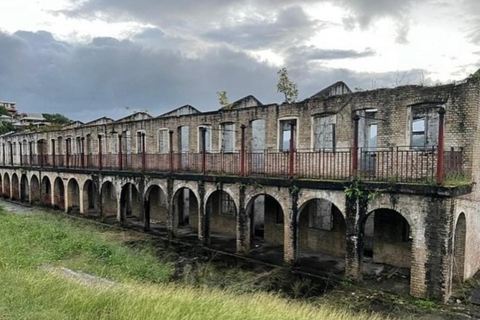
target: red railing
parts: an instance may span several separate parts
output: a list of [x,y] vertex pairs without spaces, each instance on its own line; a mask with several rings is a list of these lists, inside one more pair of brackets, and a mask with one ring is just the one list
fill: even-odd
[[[359,178],[366,181],[379,181],[417,183],[427,183],[434,182],[437,177],[438,151],[435,147],[420,149],[414,149],[407,147],[391,147],[372,150],[361,148],[357,150],[357,167],[353,171],[354,148],[347,148],[331,150],[324,149],[316,151],[306,150],[295,150],[293,153],[267,150],[263,152],[245,152],[243,157],[241,152],[229,153],[186,153],[148,154],[144,153],[123,155],[111,154],[93,155],[37,155],[21,156],[21,166],[48,167],[66,167],[76,169],[92,169],[169,172],[217,174],[228,175],[238,175],[287,178],[292,177],[297,178],[331,180],[347,180],[353,177],[355,171]],[[446,178],[464,175],[463,164],[463,148],[451,148],[443,152],[443,176]],[[20,157],[15,157],[13,165],[20,165]],[[10,165],[11,159],[7,158],[4,165]]]

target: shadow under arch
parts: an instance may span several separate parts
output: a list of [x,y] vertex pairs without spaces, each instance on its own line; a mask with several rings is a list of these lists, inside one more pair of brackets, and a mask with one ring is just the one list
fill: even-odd
[[213,191],[206,200],[205,211],[207,218],[206,225],[206,238],[210,240],[206,242],[212,247],[220,249],[229,252],[236,252],[237,230],[237,217],[238,211],[234,200],[230,194],[222,189]]
[[387,208],[378,208],[369,212],[360,222],[360,231],[363,235],[362,248],[361,252],[362,256],[362,273],[366,276],[373,276],[377,278],[391,283],[391,290],[398,294],[408,294],[410,290],[411,269],[413,258],[412,245],[414,241],[414,236],[409,222],[401,213],[393,209]]
[[44,205],[48,206],[52,206],[52,189],[50,180],[48,176],[44,176],[42,179],[41,192],[43,194],[43,198],[42,200]]
[[36,175],[32,175],[31,179],[30,180],[30,193],[31,203],[34,204],[39,204],[42,202],[41,197],[41,192],[40,183],[38,178]]
[[346,243],[346,224],[344,216],[338,207],[329,200],[320,198],[314,198],[306,202],[299,208],[296,220],[296,237],[295,241],[296,261],[297,266],[304,270],[314,273],[343,275],[345,271]]
[[104,220],[114,217],[116,220],[117,216],[118,208],[117,192],[115,187],[112,182],[106,181],[102,184],[100,193],[101,201],[101,207],[100,205],[101,213],[101,219]]

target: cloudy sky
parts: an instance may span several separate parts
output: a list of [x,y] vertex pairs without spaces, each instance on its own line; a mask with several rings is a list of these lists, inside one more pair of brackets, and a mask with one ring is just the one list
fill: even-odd
[[364,90],[408,84],[437,84],[463,79],[480,68],[480,0],[198,0],[1,0],[0,5],[0,100],[15,101],[20,111],[62,113],[71,118],[86,121],[106,115],[117,119],[136,110],[146,110],[154,116],[185,104],[190,104],[203,111],[219,109],[216,91],[226,90],[231,102],[251,93],[264,103],[282,102],[282,95],[276,92],[277,70],[286,66],[292,80],[298,83],[300,99],[307,98],[334,81],[343,80],[351,87]]

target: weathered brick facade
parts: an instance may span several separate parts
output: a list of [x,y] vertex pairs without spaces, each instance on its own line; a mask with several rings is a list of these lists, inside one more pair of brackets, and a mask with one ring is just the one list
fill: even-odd
[[[410,293],[415,296],[446,300],[451,293],[452,279],[466,280],[480,270],[480,219],[476,218],[480,194],[476,183],[480,175],[479,158],[480,87],[474,80],[461,83],[434,87],[409,86],[330,96],[318,96],[298,103],[261,105],[253,96],[238,104],[213,112],[200,113],[190,106],[153,118],[145,114],[137,114],[115,121],[105,118],[80,126],[72,126],[59,131],[11,134],[0,138],[1,191],[5,197],[53,206],[67,211],[76,210],[85,215],[97,214],[102,220],[114,217],[123,225],[132,219],[143,222],[146,229],[162,224],[173,238],[186,228],[194,230],[203,244],[208,245],[216,234],[235,239],[237,252],[247,254],[258,236],[266,243],[283,246],[284,261],[295,264],[301,252],[320,252],[333,257],[345,257],[345,275],[355,280],[361,280],[364,251],[371,251],[373,261],[410,269]],[[442,135],[440,109],[446,111]],[[356,135],[354,115],[358,116]],[[294,128],[292,141],[289,128]]]

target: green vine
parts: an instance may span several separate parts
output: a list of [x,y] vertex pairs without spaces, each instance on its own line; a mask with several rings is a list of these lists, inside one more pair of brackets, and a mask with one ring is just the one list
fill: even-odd
[[356,199],[365,199],[369,201],[372,201],[376,199],[379,194],[379,193],[378,189],[372,190],[365,190],[367,189],[361,187],[359,180],[354,180],[350,186],[345,187],[344,192],[347,198],[351,200]]
[[290,194],[298,194],[300,190],[301,189],[297,186],[293,185],[289,187],[290,191]]

